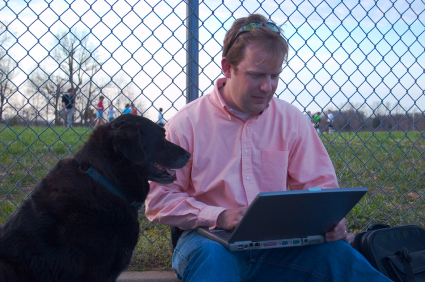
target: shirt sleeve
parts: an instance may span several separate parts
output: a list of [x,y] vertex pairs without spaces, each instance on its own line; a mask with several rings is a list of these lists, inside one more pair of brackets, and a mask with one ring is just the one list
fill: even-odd
[[[188,191],[191,185],[191,172],[192,162],[190,159],[188,163],[184,168],[176,170],[176,179],[173,184],[165,185],[154,182],[150,182],[150,191],[145,202],[146,216],[150,221],[172,226],[176,226],[187,230],[196,228],[200,226],[204,226],[212,228],[216,227],[217,218],[221,212],[226,209],[221,207],[210,206],[198,201],[189,195]],[[182,147],[192,154],[187,142],[177,136],[176,131],[172,129],[172,125],[169,123],[165,126],[166,130],[166,136],[168,140]]]
[[308,120],[303,119],[299,119],[298,123],[299,127],[297,139],[293,144],[290,150],[288,170],[288,185],[291,190],[305,190],[312,187],[329,188],[338,188],[338,184],[334,168],[330,158],[321,140],[313,127],[309,126]]

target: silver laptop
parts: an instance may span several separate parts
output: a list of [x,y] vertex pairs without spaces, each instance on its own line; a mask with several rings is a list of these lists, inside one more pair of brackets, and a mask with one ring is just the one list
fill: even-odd
[[325,242],[325,234],[333,229],[349,212],[367,192],[367,188],[345,188],[329,189],[311,188],[307,190],[272,192],[259,193],[251,204],[237,227],[232,232],[224,230],[201,227],[197,229],[199,233],[206,237],[218,242],[231,251],[235,251],[276,248],[302,246],[320,244]]

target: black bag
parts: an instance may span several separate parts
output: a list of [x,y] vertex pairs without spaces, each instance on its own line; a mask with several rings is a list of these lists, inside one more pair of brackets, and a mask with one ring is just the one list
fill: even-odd
[[367,231],[357,234],[350,244],[358,251],[370,262],[372,266],[395,282],[425,282],[425,229],[416,225],[411,225],[395,227],[391,227],[385,224],[374,224],[369,227]]

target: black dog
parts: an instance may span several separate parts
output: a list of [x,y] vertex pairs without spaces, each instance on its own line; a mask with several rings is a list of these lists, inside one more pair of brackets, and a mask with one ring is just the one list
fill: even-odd
[[73,158],[61,160],[34,189],[30,197],[21,203],[18,209],[0,229],[0,282],[29,281],[115,281],[119,275],[129,264],[139,236],[139,228],[137,206],[143,203],[149,191],[149,180],[165,184],[173,183],[175,177],[173,169],[182,168],[188,161],[190,154],[180,147],[167,141],[163,128],[143,117],[127,114],[119,117],[110,124],[96,127],[89,139]]

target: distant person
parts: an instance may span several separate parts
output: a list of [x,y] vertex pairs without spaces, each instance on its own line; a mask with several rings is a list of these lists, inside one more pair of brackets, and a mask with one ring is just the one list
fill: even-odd
[[307,111],[306,115],[307,119],[311,120],[312,116],[311,118],[311,111]]
[[332,110],[328,110],[327,117],[328,115],[328,121],[327,119],[329,129],[329,133],[334,133],[334,126],[333,124],[334,120],[334,116],[331,111]]
[[125,107],[124,112],[123,110],[123,114],[130,114],[131,110],[130,108],[130,104],[126,104]]
[[314,115],[313,115],[312,119],[313,125],[317,132],[318,133],[320,133],[320,112],[318,112]]
[[108,115],[108,122],[110,123],[114,120],[114,116],[115,112],[113,105],[112,104],[109,106]]
[[136,108],[132,102],[131,106],[131,110],[130,113],[134,115],[137,115],[138,113]]
[[307,111],[307,112],[306,116],[309,121],[312,122],[312,118],[311,111]]
[[157,120],[158,125],[162,126],[163,128],[165,124],[165,122],[163,116],[163,108],[159,108],[158,117],[158,122]]
[[62,95],[62,104],[63,108],[64,118],[67,123],[69,128],[73,127],[72,126],[73,120],[73,115],[75,106],[75,96],[77,89],[69,88],[67,92],[67,94]]
[[97,105],[97,120],[95,124],[95,126],[102,124],[104,124],[103,116],[104,106],[103,104],[104,98],[105,97],[101,96],[99,97],[99,101]]

